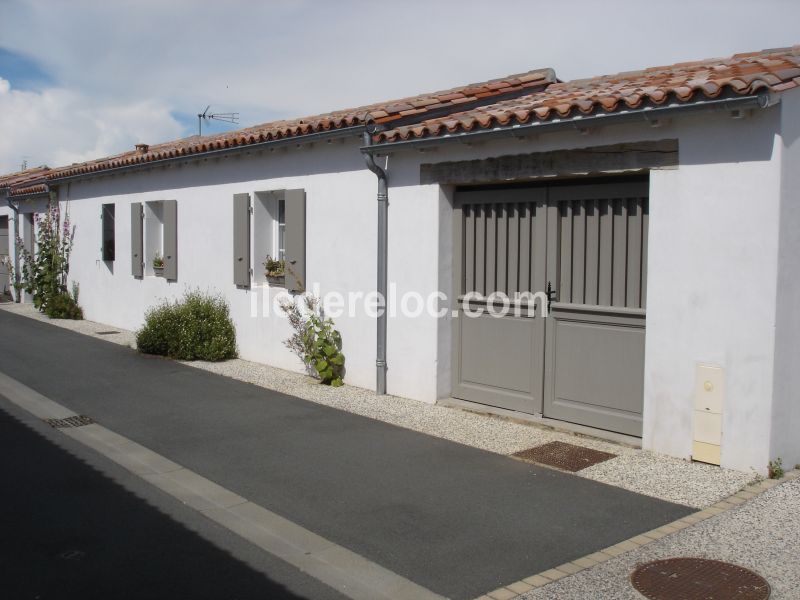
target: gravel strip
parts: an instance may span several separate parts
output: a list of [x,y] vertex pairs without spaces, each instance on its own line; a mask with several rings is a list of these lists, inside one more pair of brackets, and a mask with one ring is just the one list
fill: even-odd
[[759,496],[726,512],[574,575],[524,594],[521,598],[528,600],[556,599],[561,600],[595,598],[627,600],[642,599],[629,582],[630,573],[640,564],[659,559],[686,556],[714,559],[734,563],[754,571],[766,579],[772,588],[771,599],[797,599],[800,586],[800,479],[795,479],[769,489]]
[[[314,402],[481,449],[507,455],[552,441],[561,441],[617,454],[617,457],[581,471],[577,475],[654,497],[696,508],[706,507],[734,493],[758,478],[755,473],[743,473],[656,454],[601,440],[554,430],[535,424],[522,424],[498,417],[391,396],[377,397],[372,391],[352,386],[333,388],[321,385],[305,375],[239,359],[218,363],[180,361],[187,365],[302,398]],[[135,335],[131,332],[89,321],[50,320],[28,304],[1,304],[0,308],[94,337],[135,348]],[[114,329],[122,333],[98,336],[98,332]]]
[[[126,330],[86,320],[51,319],[34,308],[32,304],[0,303],[1,309],[66,329],[129,347],[135,348],[135,337],[134,333]],[[120,334],[98,335],[99,331],[120,331]]]

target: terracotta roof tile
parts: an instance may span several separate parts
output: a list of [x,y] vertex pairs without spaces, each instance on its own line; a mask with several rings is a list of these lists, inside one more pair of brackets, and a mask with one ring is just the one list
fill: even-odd
[[23,184],[28,181],[34,180],[42,177],[42,175],[48,172],[49,168],[45,166],[33,168],[1,176],[0,177],[0,190],[6,189],[18,185]]
[[412,125],[398,127],[376,134],[375,141],[387,142],[469,131],[475,129],[528,123],[532,119],[545,120],[556,117],[564,118],[578,114],[589,114],[641,108],[647,105],[659,105],[669,101],[689,102],[701,98],[715,98],[728,91],[738,95],[752,94],[762,90],[779,92],[797,87],[800,83],[800,46],[739,54],[729,58],[719,58],[694,61],[566,82],[553,83],[544,90],[444,117],[428,119]]
[[37,185],[23,186],[16,186],[11,190],[10,197],[19,196],[24,196],[36,194],[44,194],[48,192],[48,188],[46,184],[35,184]]
[[[369,122],[388,123],[412,116],[421,117],[428,113],[458,106],[464,103],[525,93],[535,89],[540,89],[556,80],[553,69],[541,69],[486,82],[477,83],[423,95],[292,120],[277,121],[226,133],[202,137],[196,136],[184,139],[145,147],[144,151],[137,150],[99,159],[54,169],[39,174],[40,180],[53,180],[58,178],[99,172],[110,169],[178,157],[195,155],[205,152],[306,135],[314,133],[361,125]],[[0,188],[3,181],[11,176],[0,177]],[[476,95],[472,90],[481,90],[481,96]]]

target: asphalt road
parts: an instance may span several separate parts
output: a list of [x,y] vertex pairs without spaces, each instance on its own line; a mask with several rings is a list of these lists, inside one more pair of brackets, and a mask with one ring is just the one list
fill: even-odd
[[242,600],[271,598],[292,600],[342,597],[336,592],[279,560],[259,550],[107,460],[18,409],[0,395],[0,472],[2,476],[2,510],[0,514],[0,596],[9,600],[114,599],[175,599]]
[[243,496],[423,586],[448,597],[469,598],[577,558],[687,515],[690,509],[570,475],[421,434],[188,367],[8,313],[0,312],[0,370],[43,394]]

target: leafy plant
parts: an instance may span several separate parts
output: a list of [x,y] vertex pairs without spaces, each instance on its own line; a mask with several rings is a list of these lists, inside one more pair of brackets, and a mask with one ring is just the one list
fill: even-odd
[[16,241],[21,263],[20,283],[14,287],[18,290],[21,288],[33,297],[34,307],[45,313],[50,300],[65,295],[69,296],[67,289],[70,256],[73,246],[75,227],[70,226],[69,214],[66,214],[62,224],[59,203],[51,199],[43,215],[35,214],[34,219],[36,234],[36,254],[32,253],[26,249],[22,239],[18,237]]
[[198,290],[192,290],[187,292],[181,300],[171,302],[166,300],[146,312],[144,326],[136,333],[137,347],[142,353],[161,355],[181,360],[196,360],[219,361],[236,357],[236,335],[234,326],[230,316],[228,304],[222,296],[203,293]]
[[265,271],[265,275],[268,277],[281,277],[285,276],[286,263],[284,259],[274,259],[268,254],[263,264]]
[[76,298],[68,293],[64,292],[53,297],[49,300],[45,309],[45,313],[49,318],[58,319],[66,319],[79,320],[83,319],[83,312],[81,308],[78,304]]
[[22,286],[17,282],[16,277],[16,272],[14,268],[13,262],[9,256],[7,256],[2,259],[2,264],[6,267],[8,275],[8,280],[11,286],[15,291],[15,297],[18,293]]
[[154,269],[160,269],[164,267],[164,260],[160,252],[156,252],[156,253],[153,259],[152,264]]
[[303,308],[295,301],[286,301],[280,307],[286,313],[294,333],[283,343],[301,359],[311,375],[319,379],[321,383],[335,387],[343,385],[345,370],[345,357],[341,350],[342,340],[340,332],[335,329],[333,321],[325,317],[319,298],[311,294],[303,295],[304,303]]
[[778,458],[768,462],[768,477],[771,479],[778,479],[782,478],[784,474],[784,470],[782,464],[782,460],[779,456]]

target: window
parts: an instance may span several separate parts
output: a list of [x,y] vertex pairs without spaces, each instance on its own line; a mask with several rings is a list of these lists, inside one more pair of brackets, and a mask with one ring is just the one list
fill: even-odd
[[245,193],[233,194],[233,277],[235,285],[248,288],[251,283],[261,284],[268,280],[264,263],[269,259],[286,261],[285,275],[275,275],[274,270],[269,277],[285,277],[286,289],[293,291],[302,290],[305,273],[305,192],[301,189],[256,192],[250,209],[250,195]]
[[153,276],[161,272],[156,268],[157,259],[163,259],[163,203],[160,201],[145,202],[144,219],[144,237],[145,241],[144,264],[145,275]]
[[267,281],[264,266],[267,257],[280,260],[285,259],[285,202],[282,191],[271,191],[269,192],[256,192],[254,196],[252,226],[253,269],[252,280],[256,283],[263,283]]
[[277,238],[277,244],[276,253],[279,260],[285,260],[285,199],[282,198],[278,200],[278,205],[276,225],[278,233]]
[[161,276],[170,280],[177,280],[177,202],[172,200],[146,202],[144,208],[144,274],[151,276]]
[[115,204],[103,204],[102,209],[102,261],[115,261]]

